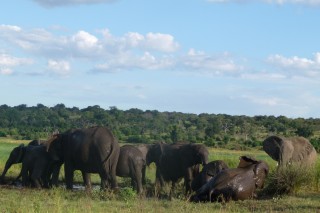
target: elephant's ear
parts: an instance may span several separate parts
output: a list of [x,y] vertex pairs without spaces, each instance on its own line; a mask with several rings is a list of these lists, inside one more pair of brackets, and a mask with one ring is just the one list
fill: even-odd
[[282,148],[284,141],[281,137],[275,136],[271,136],[267,138],[263,141],[263,150],[274,160],[278,162],[279,162],[282,150]]

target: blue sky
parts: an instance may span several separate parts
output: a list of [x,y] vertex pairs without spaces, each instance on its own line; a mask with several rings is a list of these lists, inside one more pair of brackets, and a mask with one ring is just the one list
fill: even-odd
[[175,111],[189,113],[208,113],[238,115],[283,115],[289,117],[319,118],[320,106],[320,30],[318,26],[320,19],[320,0],[190,0],[186,1],[176,0],[147,1],[143,0],[13,0],[2,2],[0,10],[0,90],[1,104],[12,106],[23,104],[34,106],[40,103],[50,107],[63,102],[68,107],[75,106],[81,108],[94,105],[107,109],[112,105],[122,109],[138,108],[144,110]]

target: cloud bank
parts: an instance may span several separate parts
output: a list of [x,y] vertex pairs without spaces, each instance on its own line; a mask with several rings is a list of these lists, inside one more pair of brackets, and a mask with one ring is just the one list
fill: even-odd
[[229,54],[225,53],[214,56],[191,48],[188,52],[182,52],[180,45],[171,34],[167,34],[150,32],[145,34],[141,34],[137,32],[128,32],[121,36],[115,36],[107,29],[100,30],[94,34],[83,30],[67,35],[56,35],[49,31],[44,29],[23,29],[19,26],[5,25],[0,25],[0,42],[8,43],[28,55],[35,57],[35,60],[40,58],[46,60],[48,69],[56,74],[63,75],[69,75],[72,69],[72,65],[71,61],[85,61],[92,64],[91,72],[115,72],[125,70],[135,70],[139,69],[148,70],[184,70],[200,72],[204,71],[214,74],[234,74],[243,69],[243,67],[235,62]]

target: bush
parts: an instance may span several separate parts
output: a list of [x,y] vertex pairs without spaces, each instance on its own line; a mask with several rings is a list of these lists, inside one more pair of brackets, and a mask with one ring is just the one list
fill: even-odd
[[276,170],[268,175],[267,185],[264,191],[266,194],[271,195],[295,194],[301,189],[304,187],[311,187],[313,182],[315,173],[315,169],[310,168],[308,167],[304,167],[296,165],[290,165],[286,167],[280,167]]
[[136,199],[136,195],[137,195],[135,191],[130,187],[126,187],[121,189],[120,190],[118,196],[119,199],[127,202],[128,201]]

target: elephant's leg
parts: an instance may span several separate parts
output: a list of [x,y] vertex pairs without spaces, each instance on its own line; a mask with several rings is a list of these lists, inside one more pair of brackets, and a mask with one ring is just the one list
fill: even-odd
[[116,165],[115,165],[113,166],[112,167],[109,175],[110,179],[109,177],[111,184],[111,188],[113,189],[117,189],[118,187],[118,185],[116,177]]
[[66,188],[69,189],[73,189],[73,183],[74,169],[69,163],[65,163],[64,170],[65,168],[65,174]]
[[28,186],[29,178],[28,169],[23,166],[21,170],[22,178],[22,185],[24,186]]
[[85,186],[87,190],[91,190],[92,188],[91,180],[91,176],[90,173],[87,173],[83,171],[81,171],[82,173],[83,181]]
[[145,185],[146,183],[146,166],[144,165],[142,169],[142,184]]
[[172,181],[172,184],[169,195],[170,201],[172,199],[175,191],[176,186],[176,182],[174,181]]
[[184,178],[185,188],[185,195],[189,195],[187,194],[191,193],[191,184],[194,174],[193,175],[193,170],[192,168],[188,168],[185,172]]
[[101,190],[106,190],[104,189],[109,188],[109,181],[111,184],[112,180],[111,174],[109,174],[107,169],[106,168],[102,168],[100,172],[99,171],[99,175],[101,179],[101,186],[100,184]]
[[60,170],[62,164],[60,162],[58,163],[54,162],[56,163],[53,163],[52,170],[49,172],[52,173],[52,174],[53,175],[49,174],[49,178],[50,176],[52,177],[48,180],[50,180],[50,186],[53,186],[57,187],[58,185],[59,176]]
[[135,175],[134,173],[134,177],[132,177],[132,187],[134,187],[137,191],[138,194],[141,194],[143,192],[142,181],[142,173],[138,172],[137,171]]

